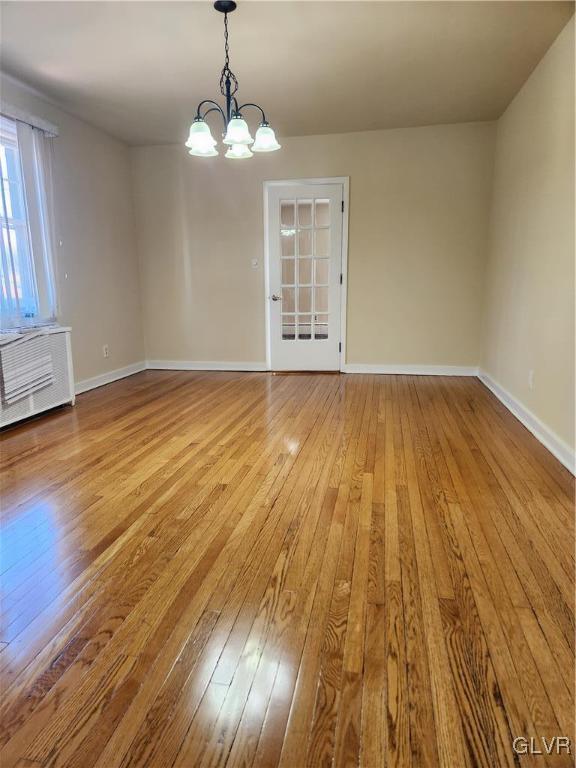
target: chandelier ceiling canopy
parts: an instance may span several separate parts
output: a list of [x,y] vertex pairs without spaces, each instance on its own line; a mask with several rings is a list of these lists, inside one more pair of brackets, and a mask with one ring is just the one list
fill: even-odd
[[[186,145],[191,155],[202,157],[213,157],[219,154],[216,148],[217,142],[212,135],[206,117],[212,113],[220,113],[224,126],[223,143],[228,146],[225,156],[230,159],[244,159],[252,157],[254,152],[271,152],[281,148],[262,108],[257,104],[249,102],[239,105],[236,95],[239,86],[237,78],[229,66],[228,15],[236,9],[236,3],[232,0],[217,0],[214,4],[215,9],[224,14],[224,23],[225,59],[220,78],[220,92],[226,99],[223,107],[217,101],[210,99],[203,100],[198,105]],[[260,114],[261,120],[254,139],[251,135],[249,128],[243,117],[244,109],[256,109]]]

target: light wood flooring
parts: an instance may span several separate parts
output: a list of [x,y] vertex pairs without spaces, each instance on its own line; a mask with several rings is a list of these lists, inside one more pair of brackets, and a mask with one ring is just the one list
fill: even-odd
[[408,376],[310,375],[149,371],[80,396],[76,405],[2,433],[2,629],[0,637],[0,765],[5,768],[196,768],[244,766],[295,768],[330,766],[484,768],[574,765],[570,755],[515,755],[511,743],[516,736],[533,737],[543,753],[541,737],[574,736],[574,502],[572,477],[476,379]]

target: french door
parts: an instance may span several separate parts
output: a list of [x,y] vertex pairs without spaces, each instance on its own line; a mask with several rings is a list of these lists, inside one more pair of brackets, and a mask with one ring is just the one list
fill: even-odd
[[343,183],[282,183],[268,182],[266,186],[268,279],[267,296],[269,356],[272,370],[340,370],[343,199]]

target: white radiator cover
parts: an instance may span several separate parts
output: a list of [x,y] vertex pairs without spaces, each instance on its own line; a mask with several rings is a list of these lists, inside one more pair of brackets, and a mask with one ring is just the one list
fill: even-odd
[[[73,404],[75,400],[73,371],[71,349],[71,328],[46,328],[43,334],[47,336],[49,350],[52,356],[53,370],[53,381],[45,387],[9,405],[0,396],[0,428],[47,410],[54,407],[68,403]],[[23,339],[20,343],[25,344],[27,340]]]

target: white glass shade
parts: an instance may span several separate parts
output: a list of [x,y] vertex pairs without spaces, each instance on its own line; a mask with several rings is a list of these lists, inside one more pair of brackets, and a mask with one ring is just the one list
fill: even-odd
[[228,125],[226,135],[223,141],[228,145],[247,145],[252,144],[254,140],[250,134],[247,124],[242,118],[235,117],[231,119]]
[[217,143],[211,134],[208,124],[202,120],[195,120],[191,125],[188,139],[185,144],[190,150],[190,153],[198,156],[213,156],[213,153],[218,154],[213,149]]
[[255,141],[252,147],[252,152],[272,152],[280,149],[281,145],[277,142],[274,131],[272,128],[266,125],[261,125],[258,129],[256,133]]
[[244,159],[248,158],[253,157],[253,153],[250,150],[247,145],[243,144],[233,144],[228,150],[225,155],[226,158],[233,159]]
[[189,150],[189,154],[194,156],[203,157],[211,157],[218,156],[218,151],[214,147],[210,147],[206,149],[193,148]]

